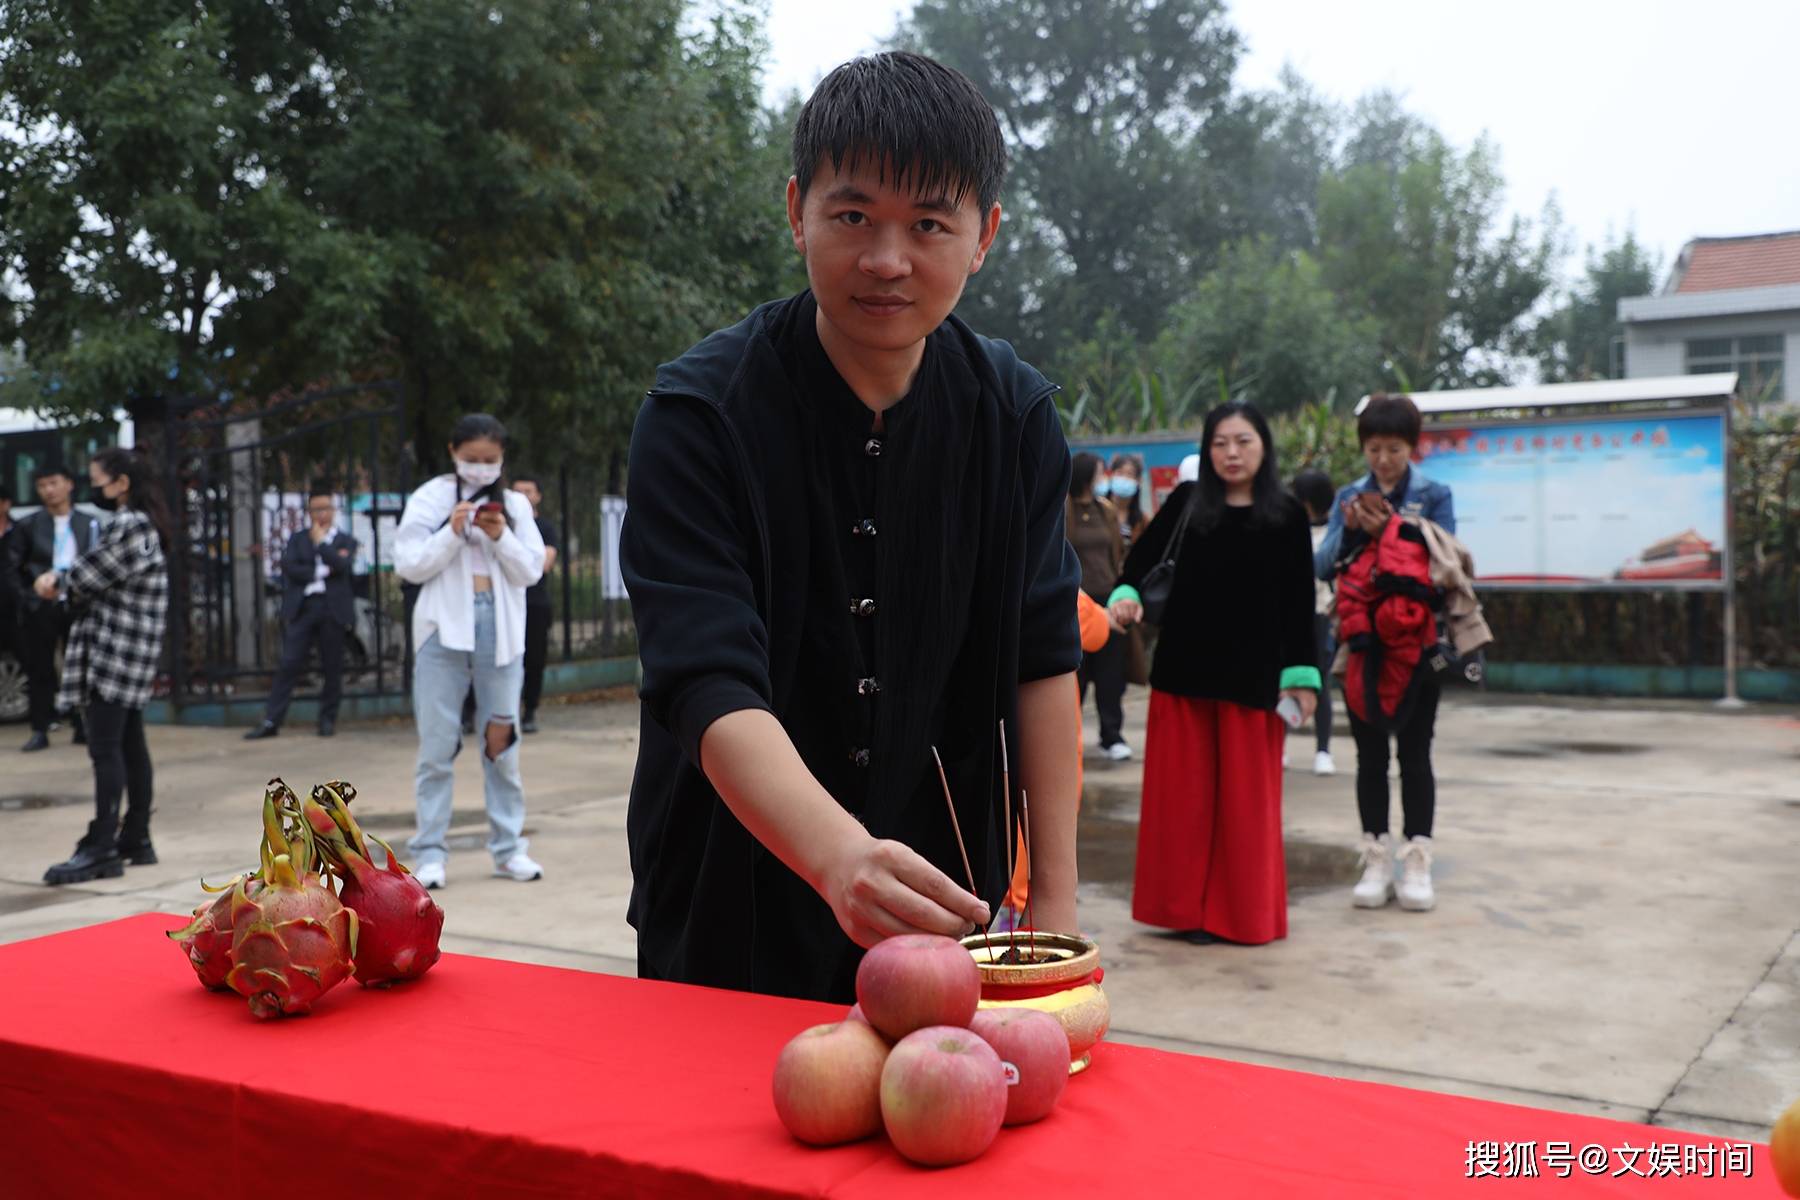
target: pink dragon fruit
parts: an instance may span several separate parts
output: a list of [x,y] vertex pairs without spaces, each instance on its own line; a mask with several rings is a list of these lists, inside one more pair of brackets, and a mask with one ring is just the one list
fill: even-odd
[[250,1010],[258,1018],[306,1014],[319,997],[353,973],[358,934],[358,919],[314,874],[313,838],[302,822],[290,842],[275,804],[277,780],[264,800],[264,887],[253,899],[241,880],[232,893],[233,965],[225,978],[228,986],[248,999]]
[[[427,891],[399,861],[388,844],[365,836],[348,807],[356,792],[347,782],[336,781],[316,787],[301,809],[321,854],[339,880],[339,897],[344,905],[355,912],[360,926],[354,966],[357,980],[365,987],[377,987],[421,977],[438,961],[444,913]],[[386,868],[376,866],[367,844],[372,839],[386,853]]]
[[254,897],[263,889],[259,874],[237,875],[222,887],[202,886],[207,891],[224,893],[209,905],[202,905],[194,910],[195,920],[183,929],[169,932],[167,936],[182,946],[202,985],[210,990],[227,991],[226,978],[234,964],[232,953],[234,930],[232,907],[233,895],[239,883],[244,883],[247,896]]

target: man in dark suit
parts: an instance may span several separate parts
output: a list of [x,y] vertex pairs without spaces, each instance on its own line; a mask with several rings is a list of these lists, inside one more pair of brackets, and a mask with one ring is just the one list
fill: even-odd
[[[7,566],[19,605],[18,641],[29,684],[31,736],[21,749],[28,753],[48,748],[58,682],[56,652],[65,641],[72,621],[65,601],[39,598],[32,584],[45,572],[65,570],[98,541],[99,524],[93,517],[72,507],[74,480],[64,468],[55,465],[36,471],[33,484],[42,508],[20,521],[8,539]],[[71,721],[77,745],[85,741],[78,716]]]
[[320,737],[333,737],[342,687],[342,669],[345,633],[355,623],[352,583],[355,540],[336,527],[336,506],[333,494],[315,491],[308,499],[309,528],[292,535],[283,554],[282,569],[285,585],[281,612],[286,628],[282,657],[260,725],[243,736],[247,741],[278,736],[297,677],[305,666],[313,645],[318,647],[325,684],[319,700],[318,731]]

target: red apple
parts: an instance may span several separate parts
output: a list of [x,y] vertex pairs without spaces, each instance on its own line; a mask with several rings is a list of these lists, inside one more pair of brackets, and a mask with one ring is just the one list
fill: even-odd
[[901,1040],[890,1052],[881,1075],[879,1108],[890,1140],[899,1154],[920,1165],[937,1166],[967,1162],[981,1155],[994,1140],[1006,1115],[1008,1091],[1004,1069],[996,1052],[966,1027],[932,1026],[915,1031]]
[[1045,1012],[1023,1008],[997,1008],[978,1011],[969,1027],[995,1050],[1003,1063],[1012,1064],[1017,1070],[1017,1082],[1009,1080],[1005,1125],[1020,1125],[1041,1119],[1054,1108],[1068,1081],[1071,1058],[1067,1034],[1059,1021]]
[[827,1146],[869,1137],[882,1127],[880,1098],[882,1071],[890,1046],[872,1027],[856,1021],[811,1027],[792,1039],[780,1052],[773,1077],[773,1099],[779,1119],[798,1140],[815,1145]]
[[918,1029],[936,1025],[967,1026],[976,1011],[980,993],[980,976],[972,955],[957,940],[939,935],[916,934],[887,938],[865,954],[855,978],[858,1004],[868,1021],[891,1040],[898,1041]]

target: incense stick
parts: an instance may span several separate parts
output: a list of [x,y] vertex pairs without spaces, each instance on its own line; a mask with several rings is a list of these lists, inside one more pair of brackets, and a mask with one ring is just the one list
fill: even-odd
[[1002,898],[1009,915],[1008,925],[1009,949],[1016,959],[1016,939],[1014,933],[1019,915],[1009,902],[1015,869],[1014,859],[1015,835],[1013,823],[1010,784],[1010,768],[1004,718],[999,723],[999,737],[1002,760],[1004,810],[1004,831],[1007,891]]
[[1031,922],[1031,906],[1033,898],[1033,890],[1031,882],[1032,862],[1028,794],[1022,787],[1021,792],[1021,830],[1024,841],[1024,851],[1026,859],[1026,875],[1027,891],[1023,909],[1024,919],[1028,935],[1027,940],[1029,952],[1035,944],[1035,929]]
[[953,830],[969,882],[971,894],[980,898],[960,828],[946,774],[940,755],[934,746],[932,751],[943,788]]

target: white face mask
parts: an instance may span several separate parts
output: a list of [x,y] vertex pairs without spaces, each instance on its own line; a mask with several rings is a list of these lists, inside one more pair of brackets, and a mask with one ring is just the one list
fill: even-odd
[[476,488],[484,487],[493,484],[501,477],[503,463],[480,463],[468,462],[458,459],[456,463],[456,474],[463,483]]

